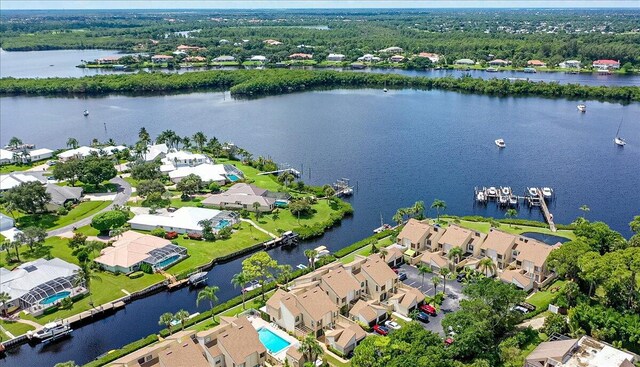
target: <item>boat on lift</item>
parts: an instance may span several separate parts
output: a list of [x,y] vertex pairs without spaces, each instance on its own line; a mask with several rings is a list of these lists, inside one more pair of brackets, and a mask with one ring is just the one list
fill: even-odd
[[509,198],[509,205],[513,207],[514,207],[518,205],[518,197],[514,195],[511,195]]
[[485,202],[486,200],[486,196],[484,192],[483,191],[479,191],[476,196],[476,200],[479,202]]
[[498,193],[497,189],[494,187],[489,187],[487,190],[487,197],[489,198],[496,197]]
[[511,195],[511,191],[512,192],[510,187],[501,187],[500,190],[502,195],[507,197]]
[[528,194],[533,197],[538,197],[539,194],[537,188],[533,187],[529,188],[528,189]]
[[551,199],[553,195],[553,191],[551,188],[547,187],[543,187],[542,189],[542,193],[545,199]]
[[200,272],[193,274],[188,278],[188,282],[190,286],[195,287],[204,284],[208,278],[207,277],[207,272]]
[[35,339],[41,342],[49,342],[63,337],[70,334],[72,330],[68,322],[64,322],[61,320],[55,320],[57,321],[50,322],[46,324],[40,329],[35,332],[31,330],[27,332],[27,337],[30,339]]

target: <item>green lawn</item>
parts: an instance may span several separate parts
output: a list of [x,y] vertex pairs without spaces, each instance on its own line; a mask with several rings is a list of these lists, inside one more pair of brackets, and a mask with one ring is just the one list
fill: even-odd
[[[344,265],[354,260],[356,255],[360,255],[367,256],[371,254],[371,245],[367,245],[339,259]],[[392,240],[391,237],[386,237],[381,239],[377,242],[376,247],[386,247],[392,244]]]
[[336,212],[339,208],[334,204],[327,202],[327,200],[318,200],[318,202],[311,207],[316,210],[314,214],[307,216],[302,216],[299,218],[291,213],[290,209],[278,209],[278,219],[274,219],[274,214],[263,214],[257,222],[255,218],[255,213],[251,213],[251,219],[261,227],[269,231],[269,232],[277,234],[278,230],[286,231],[301,226],[312,226],[320,222],[329,221],[331,213]]
[[24,171],[29,169],[33,167],[33,165],[25,164],[24,165],[8,164],[9,165],[4,165],[0,166],[0,174],[6,174],[17,171]]
[[32,326],[27,324],[16,322],[12,322],[8,321],[0,320],[0,325],[6,330],[12,334],[16,337],[20,335],[24,334],[28,331],[36,329]]
[[[31,226],[37,226],[49,230],[60,228],[92,215],[107,207],[111,203],[108,201],[87,201],[79,204],[65,215],[64,216],[60,216],[54,213],[36,214],[25,214],[15,211],[11,214],[15,216],[18,227],[23,228]],[[10,214],[4,210],[1,211],[8,215]]]
[[[564,237],[574,241],[575,236],[572,230],[558,230],[557,232],[553,232],[547,228],[535,227],[514,224],[512,225],[501,223],[499,229],[508,233],[519,234],[527,232],[533,232]],[[488,233],[491,226],[489,222],[477,222],[473,221],[459,220],[458,225],[484,233]],[[441,218],[441,225],[445,222],[444,226],[453,223],[454,219],[450,218]]]
[[183,246],[188,249],[189,257],[166,271],[172,274],[178,274],[184,271],[209,263],[212,259],[223,256],[228,255],[269,239],[267,235],[246,223],[241,223],[241,229],[234,232],[230,238],[226,240],[219,240],[212,242],[191,240],[180,237],[176,240],[180,246]]
[[238,161],[234,161],[226,159],[216,159],[217,163],[231,164],[235,166],[243,172],[246,180],[262,188],[273,191],[284,191],[284,187],[275,180],[272,175],[258,175],[260,171],[250,166],[245,165]]
[[170,206],[173,207],[177,208],[186,207],[196,207],[199,205],[203,198],[199,197],[195,197],[187,200],[183,200],[180,198],[174,198],[170,200]]
[[526,300],[526,302],[530,303],[535,306],[539,310],[546,310],[553,299],[557,294],[557,292],[553,293],[549,289],[556,288],[562,288],[567,281],[563,281],[559,280],[549,285],[548,290],[542,291],[538,291]]
[[324,353],[326,354],[323,354],[324,359],[332,366],[335,367],[350,367],[351,365],[351,363],[350,362],[344,363],[338,360],[331,355],[328,354],[328,353]]

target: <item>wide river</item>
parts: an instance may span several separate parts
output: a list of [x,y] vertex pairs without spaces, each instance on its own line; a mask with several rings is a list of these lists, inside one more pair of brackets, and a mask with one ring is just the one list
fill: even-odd
[[[380,214],[388,223],[396,209],[423,199],[428,207],[435,197],[447,201],[447,214],[504,217],[492,204],[484,208],[473,205],[473,186],[511,186],[519,194],[528,186],[551,186],[558,196],[550,208],[558,223],[569,223],[581,214],[579,207],[584,204],[590,207],[589,219],[605,221],[629,238],[628,222],[640,212],[640,104],[624,105],[587,100],[588,112],[583,114],[576,110],[577,101],[536,98],[503,98],[438,91],[393,90],[384,94],[380,89],[321,91],[275,96],[252,100],[235,100],[227,93],[201,93],[139,97],[114,96],[92,98],[0,97],[0,143],[5,145],[12,135],[41,147],[62,148],[69,137],[75,137],[84,145],[94,138],[102,140],[111,137],[120,143],[133,143],[141,126],[154,135],[169,128],[185,136],[202,131],[223,141],[231,141],[257,155],[266,155],[300,169],[304,166],[304,181],[315,184],[330,183],[342,177],[349,177],[358,190],[350,200],[356,213],[319,239],[302,244],[290,252],[275,248],[270,254],[280,262],[294,265],[305,262],[304,249],[324,244],[334,251],[369,235],[380,222]],[[161,313],[185,309],[191,312],[204,311],[195,307],[195,292],[182,288],[175,292],[165,292],[134,302],[114,315],[74,331],[73,337],[48,346],[22,346],[10,351],[0,366],[26,366],[49,365],[70,359],[83,364],[99,355],[159,330],[158,319]],[[241,259],[214,267],[208,283],[220,286],[220,298],[223,302],[239,293],[229,285],[230,276],[240,271]],[[629,141],[625,148],[616,147],[612,141],[622,119],[621,135]],[[521,207],[518,218],[542,219],[540,212]],[[504,138],[508,147],[500,151],[493,142],[498,138]],[[82,117],[83,109],[90,110],[90,117]]]
[[[6,52],[0,49],[0,77],[32,78],[59,77],[79,77],[103,74],[127,73],[123,71],[114,71],[111,69],[89,68],[76,68],[84,60],[92,60],[103,57],[119,55],[115,50],[70,50]],[[461,70],[415,70],[367,68],[362,70],[353,70],[359,72],[388,73],[395,73],[410,76],[443,77],[448,76],[458,77],[468,74],[477,78],[527,78],[533,81],[558,82],[563,84],[570,83],[577,83],[587,85],[629,85],[640,86],[640,75],[608,75],[586,74],[570,74],[553,72],[530,74],[519,71],[504,71],[496,73],[490,73],[480,70],[465,71]],[[171,70],[163,69],[160,71],[173,73],[196,72],[202,70],[202,68]]]

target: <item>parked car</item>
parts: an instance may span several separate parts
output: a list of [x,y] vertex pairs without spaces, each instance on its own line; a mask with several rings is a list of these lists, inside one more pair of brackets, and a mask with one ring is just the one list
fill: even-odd
[[399,280],[402,281],[406,280],[407,278],[407,274],[403,272],[401,272],[397,275],[399,276]]
[[393,271],[397,274],[399,274],[399,269],[397,268],[392,268]]
[[460,283],[461,282],[462,282],[467,278],[467,274],[465,273],[459,273],[456,277],[456,281]]
[[429,316],[424,312],[418,312],[415,317],[415,319],[424,323],[429,323]]
[[397,322],[390,320],[389,320],[384,323],[384,326],[390,329],[397,330],[401,328],[401,327]]
[[512,308],[512,310],[520,312],[523,314],[527,314],[536,310],[536,306],[533,305],[529,303],[524,302],[518,304]]
[[437,314],[435,307],[432,306],[428,304],[424,304],[419,307],[420,309],[421,310],[431,316],[436,316]]
[[449,337],[445,339],[444,342],[445,345],[448,346],[452,345],[454,343],[454,339],[450,337]]
[[374,331],[380,335],[384,336],[388,335],[389,331],[390,330],[386,327],[381,325],[375,325],[373,328]]

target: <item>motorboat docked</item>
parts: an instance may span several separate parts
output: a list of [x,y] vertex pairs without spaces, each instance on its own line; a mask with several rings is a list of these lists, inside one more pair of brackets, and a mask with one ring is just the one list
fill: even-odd
[[253,280],[249,282],[247,286],[242,289],[242,293],[246,293],[259,288],[260,286],[259,281],[257,280]]
[[487,197],[491,198],[492,197],[496,197],[498,192],[496,188],[494,187],[489,187],[486,192],[487,192]]
[[505,196],[510,196],[511,194],[511,188],[509,187],[501,187],[500,190],[502,195]]
[[36,331],[28,331],[26,336],[30,339],[35,339],[41,342],[45,342],[54,340],[62,337],[71,333],[72,330],[68,322],[64,322],[61,320],[55,320],[57,321],[50,322],[46,324],[40,329]]
[[307,269],[308,267],[306,265],[302,264],[299,264],[295,267],[301,270]]
[[385,92],[388,92],[388,90],[389,89],[385,88],[384,87],[383,92],[387,93]]
[[507,205],[509,200],[508,196],[506,196],[500,195],[498,199],[498,204],[501,206],[505,206]]
[[546,199],[551,199],[553,196],[553,191],[551,188],[547,187],[543,187],[541,191],[542,191],[543,197]]
[[85,117],[89,115],[89,111],[88,110],[84,110],[83,113],[83,114]]
[[622,122],[623,120],[621,119],[616,135],[616,136],[614,139],[614,143],[619,146],[622,147],[626,145],[626,141],[618,135],[621,128]]
[[505,141],[502,139],[497,139],[496,138],[495,143],[499,148],[505,148],[506,146]]
[[486,196],[484,192],[481,191],[476,194],[476,200],[480,202],[482,202],[486,201]]
[[205,283],[208,278],[207,277],[207,272],[199,272],[189,276],[188,281],[189,285],[193,286],[197,286]]
[[329,255],[330,253],[326,246],[320,246],[314,249],[315,252],[316,250],[317,255],[315,256],[315,260],[319,260],[321,257]]
[[391,227],[389,224],[385,224],[383,221],[383,218],[381,213],[380,216],[380,227],[377,228],[372,231],[376,234],[379,233],[380,233],[386,230],[391,229]]
[[531,67],[524,68],[524,73],[537,73],[537,70],[536,69]]
[[498,69],[494,67],[490,67],[485,70],[488,72],[498,72]]
[[577,105],[577,107],[578,111],[583,112],[583,113],[586,112],[586,108],[587,108],[585,104],[581,104]]
[[538,197],[539,194],[537,188],[533,187],[529,188],[528,189],[528,194],[533,197]]
[[511,195],[509,198],[509,205],[513,207],[518,205],[518,197],[514,195]]

